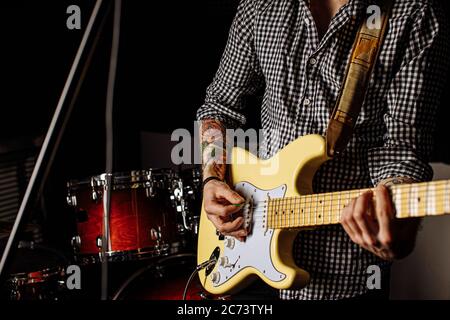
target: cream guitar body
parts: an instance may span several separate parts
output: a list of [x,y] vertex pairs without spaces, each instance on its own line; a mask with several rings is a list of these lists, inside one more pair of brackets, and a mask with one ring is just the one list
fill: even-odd
[[275,157],[267,160],[260,160],[242,148],[234,148],[232,152],[232,161],[229,169],[232,184],[238,192],[248,200],[252,201],[252,211],[251,232],[244,243],[229,237],[219,240],[215,227],[208,219],[202,207],[198,243],[198,264],[207,261],[216,251],[218,261],[213,270],[200,270],[199,275],[202,284],[207,291],[214,294],[232,293],[239,290],[249,284],[255,277],[259,277],[272,287],[282,289],[305,286],[309,280],[309,274],[295,265],[292,255],[293,241],[299,230],[266,229],[263,225],[265,200],[269,197],[274,198],[291,197],[312,192],[312,179],[315,172],[327,158],[324,138],[318,135],[309,135],[298,139],[279,152]]
[[[307,135],[295,140],[270,159],[261,160],[241,148],[233,148],[230,167],[230,183],[246,200],[242,213],[249,234],[244,242],[240,242],[234,238],[218,234],[202,208],[199,231],[197,259],[199,265],[208,262],[208,267],[199,271],[200,282],[207,291],[214,294],[231,294],[241,289],[258,277],[272,287],[279,289],[302,288],[309,283],[309,274],[295,265],[292,254],[293,240],[301,228],[309,228],[339,223],[341,211],[351,200],[369,189],[350,190],[328,193],[312,194],[312,180],[317,169],[327,160],[325,139],[319,135]],[[391,186],[390,190],[396,218],[405,218],[443,215],[450,212],[450,180]]]

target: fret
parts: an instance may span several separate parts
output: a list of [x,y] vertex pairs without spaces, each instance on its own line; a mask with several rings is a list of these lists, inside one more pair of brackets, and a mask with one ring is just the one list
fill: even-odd
[[450,189],[449,188],[449,184],[450,180],[447,180],[445,183],[445,187],[444,202],[445,204],[444,213],[450,213],[450,197],[449,193]]
[[410,216],[413,217],[417,217],[418,215],[419,208],[415,199],[417,199],[417,186],[415,185],[409,185],[408,201],[409,205],[409,209],[408,211]]
[[298,226],[297,217],[297,207],[298,197],[295,197],[293,201],[293,210],[294,214],[293,215],[293,224],[294,226]]
[[435,211],[434,215],[440,215],[444,213],[445,212],[444,195],[445,189],[444,191],[444,186],[442,183],[438,182],[432,182],[433,186],[430,189],[432,194],[434,191],[434,195],[433,199],[434,203]]
[[290,198],[288,198],[286,202],[285,209],[285,216],[286,224],[289,229],[290,225]]
[[402,194],[401,189],[397,188],[392,188],[392,194],[394,206],[394,208],[397,217],[401,217],[403,213],[402,210]]
[[435,215],[437,214],[436,207],[436,187],[434,183],[427,183],[426,186],[426,215]]
[[342,192],[338,193],[338,201],[337,210],[339,213],[342,212],[341,205],[341,197],[342,193],[340,193]]
[[417,202],[418,208],[418,212],[419,216],[425,216],[427,213],[427,196],[428,198],[427,192],[428,192],[426,183],[422,183],[420,184],[416,184],[418,191],[418,196],[416,200]]
[[334,195],[331,195],[330,200],[329,210],[328,213],[329,219],[329,223],[331,224],[333,223],[332,218],[333,207],[334,199]]
[[402,196],[402,208],[404,208],[402,211],[402,217],[404,217],[405,218],[410,216],[410,211],[409,213],[410,207],[410,191],[411,185],[405,185],[403,186],[399,186],[399,192],[401,192]]
[[294,203],[294,224],[295,226],[299,226],[299,204],[298,206],[299,201],[299,197],[296,197]]
[[284,226],[289,228],[289,198],[285,199],[284,199],[283,203],[284,221]]
[[291,208],[290,213],[291,211],[289,218],[290,226],[293,227],[295,226],[295,217],[294,212],[295,206],[294,204],[295,198],[291,198]]
[[304,226],[306,226],[306,209],[305,211],[306,199],[305,201],[306,197],[304,196],[303,196],[300,201],[300,203],[302,203],[303,200],[303,204],[301,204],[301,208],[300,211],[302,213],[303,225]]
[[314,206],[313,204],[314,208],[314,225],[317,226],[317,201],[318,203],[317,199],[318,201],[317,195],[314,195]]
[[321,219],[320,224],[324,224],[324,212],[325,204],[326,194],[325,194],[323,199],[322,200],[322,212],[320,217],[319,218]]
[[312,201],[312,195],[308,195],[307,198],[309,210],[308,208],[308,225],[312,225],[311,213],[312,211],[311,203]]
[[418,192],[417,185],[410,185],[409,188],[409,212],[410,216],[415,217],[419,216],[418,215],[418,209],[419,211],[418,205],[416,200],[418,196]]
[[290,213],[290,202],[291,198],[288,198],[287,202],[286,203],[286,209],[285,207],[286,211],[285,213],[286,223],[289,228],[291,226],[290,221],[291,216]]

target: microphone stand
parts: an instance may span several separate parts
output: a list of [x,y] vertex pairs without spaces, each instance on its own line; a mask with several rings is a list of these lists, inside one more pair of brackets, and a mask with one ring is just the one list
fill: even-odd
[[[103,0],[97,0],[90,17],[67,78],[38,157],[32,174],[22,201],[7,243],[0,261],[0,283],[4,283],[7,278],[5,270],[7,270],[10,264],[12,253],[16,252],[18,242],[17,235],[27,217],[30,213],[32,204],[39,196],[47,178],[67,124],[88,70],[99,39],[111,8],[111,1],[103,5]],[[107,291],[103,287],[102,292]],[[103,17],[98,20],[98,16]],[[75,81],[76,77],[79,81]]]

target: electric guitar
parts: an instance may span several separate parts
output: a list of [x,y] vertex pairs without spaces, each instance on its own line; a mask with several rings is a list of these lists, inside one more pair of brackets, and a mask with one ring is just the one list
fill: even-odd
[[[301,288],[309,283],[309,273],[297,267],[292,256],[293,241],[300,229],[340,223],[340,212],[350,201],[369,189],[363,189],[329,193],[312,194],[312,180],[316,171],[328,158],[326,152],[326,142],[321,135],[306,135],[295,140],[270,159],[263,161],[242,148],[233,148],[230,167],[229,165],[231,184],[246,200],[242,210],[245,226],[250,233],[242,243],[234,238],[218,234],[215,227],[208,219],[202,205],[198,242],[197,260],[199,265],[210,260],[208,266],[199,272],[200,282],[207,291],[213,294],[231,294],[237,292],[258,277],[271,286],[278,289]],[[397,218],[432,216],[450,213],[450,180],[400,185],[393,185],[390,189]]]

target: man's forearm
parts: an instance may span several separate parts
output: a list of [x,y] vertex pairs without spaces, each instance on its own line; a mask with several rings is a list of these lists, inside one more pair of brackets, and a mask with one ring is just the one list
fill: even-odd
[[203,119],[200,124],[200,133],[202,157],[203,179],[213,176],[219,177],[221,180],[225,180],[226,168],[226,159],[227,155],[226,150],[226,128],[219,120],[211,119]]

